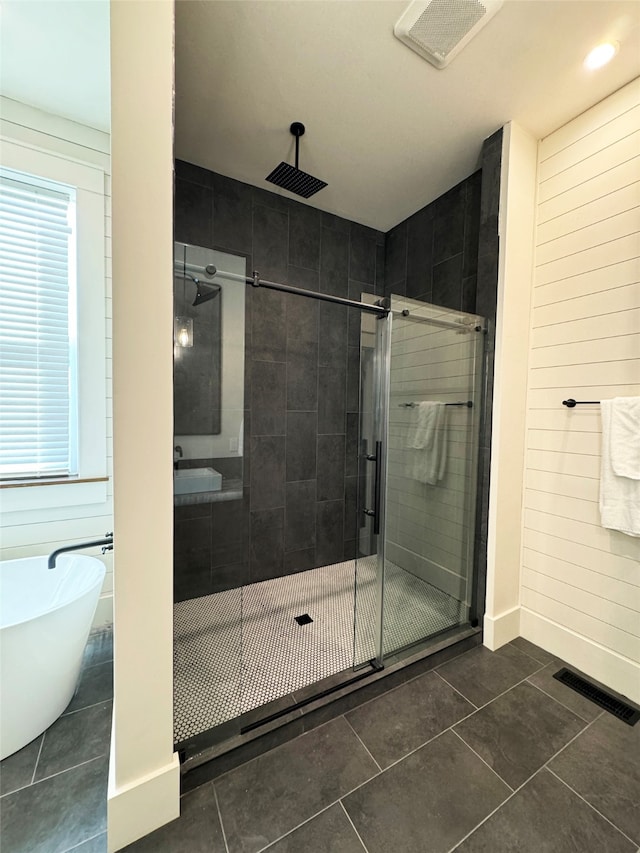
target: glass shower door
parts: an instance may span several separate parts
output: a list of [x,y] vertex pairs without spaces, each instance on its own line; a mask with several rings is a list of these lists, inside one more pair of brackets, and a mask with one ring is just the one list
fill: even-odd
[[[363,313],[361,319],[360,376],[360,412],[358,468],[358,534],[356,544],[354,588],[354,645],[353,662],[355,668],[368,663],[381,667],[383,656],[384,556],[386,445],[388,398],[390,329],[391,317]],[[363,301],[374,300],[363,293]]]
[[390,653],[469,622],[472,593],[478,442],[482,387],[484,324],[479,316],[392,296],[393,328],[390,347],[389,413],[385,545],[384,654]]
[[484,321],[480,317],[392,295],[390,316],[383,320],[369,319],[362,335],[361,500],[361,532],[356,569],[356,599],[354,663],[375,659],[379,665],[389,655],[469,621],[472,595],[478,440],[482,389]]

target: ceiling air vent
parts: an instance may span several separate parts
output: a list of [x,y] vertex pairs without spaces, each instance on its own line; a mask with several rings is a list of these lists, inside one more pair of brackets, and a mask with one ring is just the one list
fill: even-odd
[[504,0],[424,0],[414,0],[405,11],[394,27],[394,35],[409,47],[438,68],[444,68],[454,58],[479,30],[483,28],[502,6]]

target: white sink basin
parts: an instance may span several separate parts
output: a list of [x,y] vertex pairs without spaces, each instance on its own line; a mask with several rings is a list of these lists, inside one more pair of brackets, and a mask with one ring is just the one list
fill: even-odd
[[222,475],[211,467],[206,468],[179,469],[174,472],[174,491],[176,495],[213,491],[219,491],[222,487]]

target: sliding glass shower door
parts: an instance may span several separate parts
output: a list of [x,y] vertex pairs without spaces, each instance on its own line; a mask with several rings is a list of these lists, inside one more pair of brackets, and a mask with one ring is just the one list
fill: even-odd
[[[362,302],[324,304],[328,296],[281,291],[282,285],[246,290],[245,258],[176,243],[174,387],[175,576],[174,629],[175,740],[186,756],[248,732],[384,665],[391,655],[469,621],[472,588],[476,468],[482,368],[482,318],[392,296],[389,310],[371,306],[377,298],[363,293]],[[261,317],[286,316],[286,332],[275,338],[274,325]],[[245,335],[245,300],[248,294],[253,322]],[[351,346],[360,329],[361,348]]]
[[390,315],[385,319],[369,318],[363,325],[361,340],[361,475],[360,537],[356,569],[356,600],[354,664],[374,659],[380,665],[385,657],[471,620],[479,418],[482,391],[484,322],[480,317],[392,295]]
[[[356,544],[354,583],[354,668],[371,662],[381,667],[383,659],[384,560],[385,488],[389,379],[389,350],[391,325],[388,317],[364,314],[361,318],[359,458],[358,517],[358,536]],[[363,301],[371,298],[363,294]]]

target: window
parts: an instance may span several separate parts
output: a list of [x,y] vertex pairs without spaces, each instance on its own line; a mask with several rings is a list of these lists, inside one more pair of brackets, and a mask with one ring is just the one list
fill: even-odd
[[64,507],[95,505],[107,501],[107,397],[109,384],[106,355],[105,283],[107,243],[105,239],[105,173],[99,166],[74,159],[66,143],[58,143],[60,150],[48,151],[22,141],[3,139],[0,178],[0,351],[0,506],[3,524],[31,523],[44,517],[32,514],[47,509],[51,518],[59,516]]
[[0,423],[0,479],[52,477],[77,474],[77,400],[75,250],[75,189],[6,170],[0,173],[0,393],[2,400],[2,415]]

